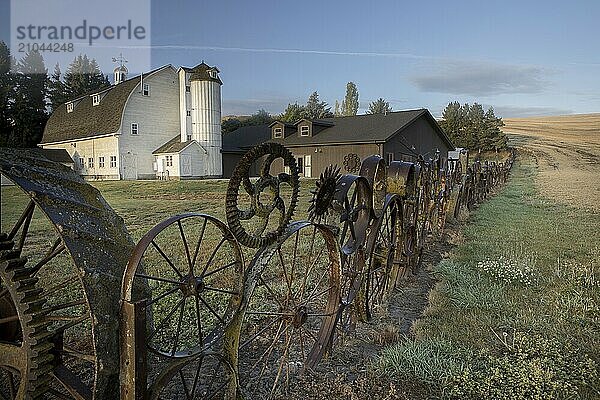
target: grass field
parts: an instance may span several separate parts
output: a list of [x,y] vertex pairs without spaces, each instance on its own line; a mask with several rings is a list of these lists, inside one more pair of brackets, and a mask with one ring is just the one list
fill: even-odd
[[600,163],[600,115],[585,116],[505,120],[511,143],[521,150],[507,186],[473,213],[468,224],[463,227],[460,243],[451,256],[432,269],[439,282],[429,296],[430,303],[422,318],[413,325],[413,335],[385,350],[374,367],[377,372],[403,380],[418,382],[429,391],[428,395],[416,394],[415,397],[531,399],[568,398],[600,399],[600,210],[598,206]]

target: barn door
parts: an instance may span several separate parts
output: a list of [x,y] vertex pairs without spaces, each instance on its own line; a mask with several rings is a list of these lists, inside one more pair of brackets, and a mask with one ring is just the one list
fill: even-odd
[[192,157],[189,155],[181,155],[181,176],[191,176],[192,174]]
[[122,174],[124,180],[133,180],[137,179],[137,154],[123,154],[121,162],[122,162]]
[[304,158],[304,177],[306,177],[310,178],[312,173],[311,155],[305,155]]

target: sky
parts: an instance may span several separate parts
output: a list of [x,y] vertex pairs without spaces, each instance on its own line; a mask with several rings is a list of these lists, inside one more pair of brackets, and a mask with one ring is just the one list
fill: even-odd
[[[368,103],[381,97],[387,100],[394,110],[427,108],[437,117],[449,101],[480,103],[486,107],[493,106],[498,117],[513,117],[600,112],[600,0],[578,1],[435,1],[300,1],[208,1],[152,0],[151,5],[151,68],[167,64],[193,66],[203,61],[220,69],[222,82],[223,115],[248,115],[262,108],[274,114],[281,113],[288,103],[304,103],[314,90],[331,106],[343,99],[347,82],[352,81],[357,85],[360,97],[360,114],[368,109]],[[10,41],[10,0],[0,0],[0,40]],[[97,60],[107,74],[114,66],[110,59]],[[133,49],[118,49],[126,58]],[[39,0],[46,5],[54,0]]]

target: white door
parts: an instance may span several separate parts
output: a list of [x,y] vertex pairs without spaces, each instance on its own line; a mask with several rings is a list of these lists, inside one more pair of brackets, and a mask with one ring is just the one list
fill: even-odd
[[305,155],[304,158],[304,177],[308,177],[309,179],[312,175],[311,174],[312,170],[311,165],[311,155]]
[[133,180],[137,179],[137,154],[124,154],[121,161],[122,163],[122,171],[123,179],[128,180]]
[[192,174],[192,157],[189,155],[182,155],[180,156],[181,164],[181,176],[191,176]]

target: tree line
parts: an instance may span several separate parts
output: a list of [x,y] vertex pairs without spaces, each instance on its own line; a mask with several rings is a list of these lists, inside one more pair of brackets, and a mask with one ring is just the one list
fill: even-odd
[[475,103],[471,105],[467,103],[461,105],[458,101],[448,103],[442,114],[443,120],[438,122],[456,147],[462,147],[475,150],[492,151],[500,150],[506,148],[508,139],[505,133],[500,129],[504,124],[501,118],[496,116],[492,107],[490,107],[485,112],[481,104]]
[[[231,132],[241,127],[246,126],[269,124],[275,120],[288,123],[294,123],[301,119],[319,119],[335,117],[353,116],[357,115],[359,107],[359,93],[356,84],[352,82],[348,82],[346,86],[346,93],[344,98],[341,102],[336,99],[335,106],[333,113],[327,102],[320,100],[317,90],[308,97],[306,104],[290,103],[281,114],[273,115],[264,110],[259,110],[254,114],[247,118],[242,119],[238,118],[231,118],[222,122],[222,132],[225,133]],[[369,104],[369,109],[366,114],[384,114],[392,111],[390,104],[384,98],[380,98]]]
[[53,109],[70,100],[83,95],[109,86],[108,77],[102,74],[96,60],[90,60],[86,55],[79,55],[72,61],[63,77],[57,63],[52,74],[49,78],[43,58],[39,52],[33,51],[28,53],[18,61],[11,56],[10,50],[4,42],[0,41],[0,146],[21,147],[34,147],[41,142],[43,133],[44,127]]

